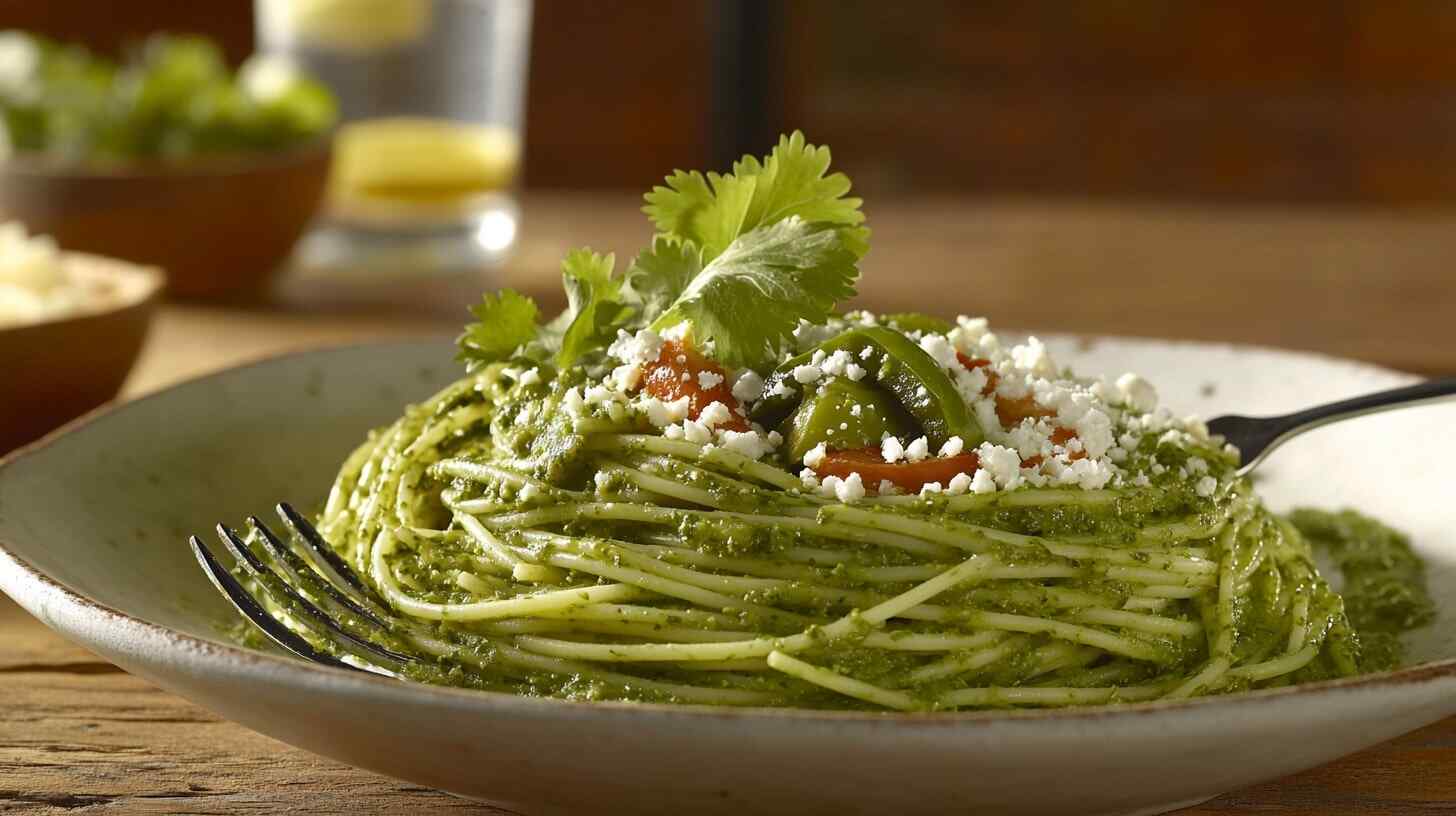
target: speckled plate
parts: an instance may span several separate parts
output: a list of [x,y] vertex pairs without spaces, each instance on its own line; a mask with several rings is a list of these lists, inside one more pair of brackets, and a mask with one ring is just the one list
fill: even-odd
[[[531,813],[735,814],[888,813],[1122,814],[1159,812],[1333,759],[1456,713],[1456,529],[1453,518],[1456,406],[1425,407],[1346,423],[1300,438],[1279,451],[1263,471],[1262,490],[1277,509],[1296,503],[1358,506],[1408,529],[1431,566],[1430,579],[1444,615],[1409,641],[1417,665],[1398,672],[1289,689],[1171,703],[1053,712],[904,715],[573,703],[410,685],[239,648],[220,633],[233,616],[195,566],[185,534],[266,510],[280,498],[303,504],[320,500],[339,461],[368,428],[392,420],[406,400],[422,397],[455,375],[449,348],[441,343],[401,343],[307,353],[223,372],[90,417],[0,464],[0,587],[47,624],[107,659],[262,733],[359,766]],[[1277,412],[1406,382],[1407,376],[1365,365],[1281,351],[1161,342],[1059,338],[1051,343],[1059,359],[1087,373],[1138,370],[1159,385],[1166,405],[1201,414]]]

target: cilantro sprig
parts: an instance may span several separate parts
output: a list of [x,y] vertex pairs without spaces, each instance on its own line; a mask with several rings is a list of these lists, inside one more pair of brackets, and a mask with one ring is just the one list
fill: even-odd
[[568,300],[567,313],[570,318],[564,329],[556,355],[557,367],[565,368],[592,350],[606,347],[614,337],[616,330],[630,322],[635,310],[623,300],[622,279],[613,276],[615,261],[613,254],[603,256],[586,249],[578,249],[570,252],[563,263],[563,280]]
[[868,231],[857,226],[864,222],[860,198],[846,198],[852,183],[843,173],[827,174],[831,159],[829,148],[809,145],[801,131],[784,137],[762,162],[750,155],[735,163],[731,174],[676,171],[666,179],[666,186],[658,186],[646,194],[644,211],[662,233],[697,245],[707,262],[721,254],[732,242],[744,234],[795,216],[807,222],[841,225],[858,258],[867,248]]
[[836,303],[853,295],[857,257],[832,225],[808,222],[795,215],[756,229],[733,241],[695,276],[667,310],[654,320],[651,327],[661,329],[687,319],[696,338],[713,341],[713,356],[732,366],[751,366],[776,362],[782,345],[788,341],[801,319],[820,324],[828,317]]
[[538,307],[532,299],[510,289],[503,289],[496,293],[485,293],[481,303],[469,309],[476,320],[468,325],[457,341],[459,349],[458,359],[471,364],[483,364],[511,356],[519,347],[535,338],[537,334]]
[[563,263],[563,282],[568,298],[567,310],[544,326],[537,322],[537,309],[530,299],[509,290],[488,296],[472,311],[476,318],[459,340],[462,358],[474,367],[521,355],[564,368],[607,346],[618,329],[665,328],[687,321],[695,342],[729,366],[769,367],[775,363],[799,322],[822,323],[838,303],[854,295],[859,261],[869,246],[860,199],[846,196],[852,183],[843,173],[829,173],[830,151],[810,144],[798,131],[785,136],[763,160],[747,155],[727,174],[676,171],[646,195],[644,211],[659,230],[650,247],[638,255],[621,277],[614,274],[614,258],[574,249]]

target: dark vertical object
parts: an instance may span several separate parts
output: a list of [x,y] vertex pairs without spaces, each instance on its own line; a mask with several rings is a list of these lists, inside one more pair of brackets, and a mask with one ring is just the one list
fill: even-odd
[[710,135],[713,168],[725,171],[744,154],[765,154],[782,129],[783,85],[780,75],[781,55],[782,10],[779,0],[716,0],[716,25],[713,34],[713,69]]

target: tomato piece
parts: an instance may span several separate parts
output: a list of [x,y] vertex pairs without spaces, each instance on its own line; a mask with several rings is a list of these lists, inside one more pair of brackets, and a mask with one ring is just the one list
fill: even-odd
[[[984,358],[972,358],[957,350],[956,355],[960,364],[968,370],[974,370],[980,368],[985,369],[986,383],[982,390],[982,395],[989,395],[993,393],[999,380],[998,374],[990,368],[991,360]],[[997,397],[998,403],[1003,398]],[[998,415],[1000,413],[998,404]],[[1003,416],[1002,421],[1006,422]]]
[[985,368],[986,384],[981,393],[985,395],[993,392],[998,381],[998,376],[996,372],[990,369],[991,360],[984,358],[972,358],[957,350],[956,356],[961,365],[968,370],[974,370],[978,368]]
[[[1055,428],[1049,438],[1054,445],[1064,446],[1073,439],[1078,438],[1075,431],[1060,426]],[[1043,456],[1037,455],[1023,460],[1022,467],[1039,467],[1044,461]],[[1070,454],[1067,459],[1072,460],[1086,458],[1086,450],[1080,450]]]
[[918,493],[925,484],[937,482],[944,486],[956,475],[962,473],[973,474],[979,466],[979,457],[974,453],[965,453],[949,457],[927,459],[917,462],[885,463],[880,447],[863,448],[828,452],[814,470],[819,477],[836,476],[842,479],[855,472],[859,473],[868,491],[875,491],[881,481],[886,480],[909,493]]
[[1055,416],[1056,412],[1042,407],[1033,396],[1029,395],[1018,398],[1011,398],[1001,395],[996,396],[996,412],[1004,427],[1011,428],[1020,424],[1026,418],[1046,418]]
[[[1043,418],[1054,416],[1056,412],[1043,407],[1036,402],[1033,396],[1029,395],[1019,398],[1010,398],[998,394],[995,398],[998,418],[1005,427],[1012,427],[1019,424],[1024,418]],[[987,368],[987,384],[981,393],[988,394],[994,392],[998,379],[997,374],[989,369],[991,361],[985,358],[972,358],[958,351],[957,360],[967,369]]]
[[[720,402],[730,410],[730,421],[714,426],[721,429],[743,432],[749,430],[748,422],[741,412],[740,403],[732,394],[726,371],[721,367],[681,342],[670,340],[663,343],[658,359],[644,365],[643,390],[668,403],[686,396],[689,400],[688,417],[697,420],[704,409],[714,402]],[[711,387],[704,388],[699,378],[704,372],[717,377],[718,381]]]
[[961,365],[969,370],[974,370],[975,368],[986,367],[991,364],[991,360],[984,358],[973,358],[957,350],[956,356]]
[[[1025,418],[1049,418],[1056,415],[1056,411],[1044,407],[1035,401],[1034,397],[1029,395],[1019,398],[1010,398],[999,395],[995,396],[998,419],[1008,428],[1017,425]],[[990,366],[991,360],[984,358],[972,358],[957,350],[957,360],[968,370]],[[1051,435],[1050,439],[1054,445],[1064,446],[1071,440],[1077,438],[1075,431],[1058,426]],[[982,393],[992,393],[996,384],[996,373],[987,370],[987,385]],[[1023,467],[1034,467],[1042,464],[1042,457],[1036,456],[1023,461]],[[1077,451],[1069,456],[1070,459],[1078,459],[1087,457],[1085,451]]]
[[[1053,444],[1065,447],[1071,440],[1079,438],[1077,434],[1074,430],[1059,426],[1054,430],[1050,436],[1050,440]],[[1088,457],[1085,448],[1068,454],[1068,459],[1073,460],[1082,459]]]

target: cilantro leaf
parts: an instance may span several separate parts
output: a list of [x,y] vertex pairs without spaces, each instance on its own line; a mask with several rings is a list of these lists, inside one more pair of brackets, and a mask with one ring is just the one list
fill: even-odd
[[735,163],[731,175],[677,171],[666,179],[666,186],[656,186],[645,197],[644,211],[662,233],[700,246],[704,262],[713,260],[739,236],[795,215],[807,222],[822,222],[846,227],[844,245],[858,257],[866,252],[868,231],[859,226],[864,219],[859,198],[845,197],[852,183],[842,172],[826,175],[831,159],[829,148],[809,145],[801,131],[784,137],[762,162],[749,155]]
[[477,321],[466,326],[464,333],[457,340],[459,351],[457,359],[466,362],[470,370],[510,357],[519,347],[533,339],[537,333],[538,308],[532,299],[510,289],[502,289],[497,294],[485,293],[481,303],[469,309]]
[[646,323],[654,320],[670,307],[702,269],[699,251],[693,244],[664,236],[657,236],[650,248],[642,252],[633,261],[626,274],[624,292],[629,301],[638,304],[641,316]]
[[612,277],[615,259],[611,253],[604,256],[583,248],[570,251],[562,263],[563,283],[568,299],[568,308],[565,314],[553,322],[553,327],[564,324],[556,357],[557,368],[565,369],[591,350],[606,347],[611,341],[617,328],[625,324],[634,311],[623,300],[621,279]]
[[823,323],[838,301],[853,295],[858,263],[868,246],[859,199],[848,197],[851,182],[841,173],[829,173],[830,150],[808,144],[802,133],[788,135],[762,160],[746,155],[728,174],[677,172],[647,194],[645,209],[660,231],[650,247],[636,257],[622,277],[613,277],[614,257],[580,249],[569,253],[562,267],[569,308],[543,326],[538,325],[535,305],[513,291],[487,297],[460,342],[462,358],[476,365],[515,355],[565,369],[609,345],[617,331],[650,325],[657,329],[687,321],[705,350],[728,365],[772,365],[801,321]]
[[796,215],[756,229],[735,240],[690,281],[673,305],[653,322],[658,329],[686,319],[692,324],[696,339],[713,342],[713,357],[729,365],[759,367],[776,363],[779,351],[802,319],[816,324],[825,321],[836,303],[853,295],[858,274],[856,253],[833,224],[811,223]]

